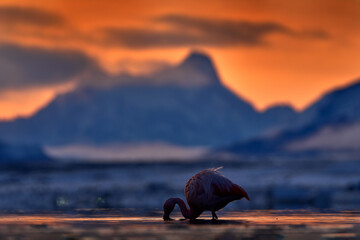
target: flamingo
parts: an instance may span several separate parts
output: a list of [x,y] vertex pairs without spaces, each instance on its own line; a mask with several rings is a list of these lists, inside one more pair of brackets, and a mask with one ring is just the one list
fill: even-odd
[[213,220],[219,219],[218,218],[215,212],[225,207],[229,203],[235,200],[239,200],[244,197],[250,201],[248,195],[244,189],[238,185],[233,183],[217,171],[223,167],[218,168],[207,169],[198,173],[189,179],[186,184],[184,189],[185,197],[190,209],[188,209],[184,201],[179,198],[170,198],[166,200],[163,207],[164,211],[163,218],[165,220],[170,220],[170,214],[177,203],[179,205],[182,215],[187,219],[194,220],[204,211],[211,211]]

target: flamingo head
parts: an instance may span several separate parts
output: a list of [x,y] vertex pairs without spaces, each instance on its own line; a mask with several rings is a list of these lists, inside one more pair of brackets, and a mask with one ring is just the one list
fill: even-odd
[[242,198],[246,198],[249,202],[250,200],[250,199],[247,193],[243,188],[238,185],[234,184],[231,188],[231,192],[232,192],[240,197],[240,199]]
[[243,197],[245,197],[249,202],[250,200],[250,199],[246,191],[244,189],[243,191]]
[[164,213],[163,215],[163,219],[166,220],[171,220],[170,215],[170,214],[173,210],[175,206],[175,203],[174,198],[168,198],[170,199],[166,200],[163,206]]

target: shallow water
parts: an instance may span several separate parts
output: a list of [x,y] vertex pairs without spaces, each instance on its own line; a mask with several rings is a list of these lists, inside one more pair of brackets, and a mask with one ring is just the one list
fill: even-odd
[[184,185],[191,176],[204,169],[212,167],[225,166],[220,172],[232,181],[242,186],[248,193],[252,201],[241,200],[230,203],[225,209],[233,211],[260,209],[313,209],[360,210],[360,177],[359,173],[360,161],[348,161],[340,162],[317,159],[257,159],[253,158],[236,161],[219,161],[158,163],[98,164],[81,164],[33,166],[0,167],[0,211],[13,210],[40,211],[44,210],[57,211],[65,211],[88,208],[95,209],[102,208],[119,209],[128,208],[153,209],[160,208],[166,199],[170,197],[184,197]]
[[110,239],[238,239],[360,239],[360,212],[318,212],[296,211],[267,211],[219,212],[219,221],[211,221],[211,216],[205,214],[195,221],[183,220],[180,215],[174,215],[174,220],[165,222],[161,218],[161,212],[148,213],[144,216],[133,213],[125,213],[121,211],[107,211],[103,212],[85,211],[73,213],[58,213],[54,212],[30,213],[15,212],[11,213],[2,213],[0,220],[0,239]]

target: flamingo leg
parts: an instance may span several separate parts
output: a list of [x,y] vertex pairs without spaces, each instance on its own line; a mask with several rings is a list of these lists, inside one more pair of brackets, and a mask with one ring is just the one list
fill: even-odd
[[216,211],[212,211],[212,220],[217,220],[218,218],[215,212]]

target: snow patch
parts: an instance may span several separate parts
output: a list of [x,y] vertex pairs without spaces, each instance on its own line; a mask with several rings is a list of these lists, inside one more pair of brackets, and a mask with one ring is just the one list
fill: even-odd
[[325,127],[315,134],[305,139],[293,142],[287,145],[286,149],[294,151],[315,150],[360,150],[360,123],[355,124],[350,124],[343,126],[333,127]]

